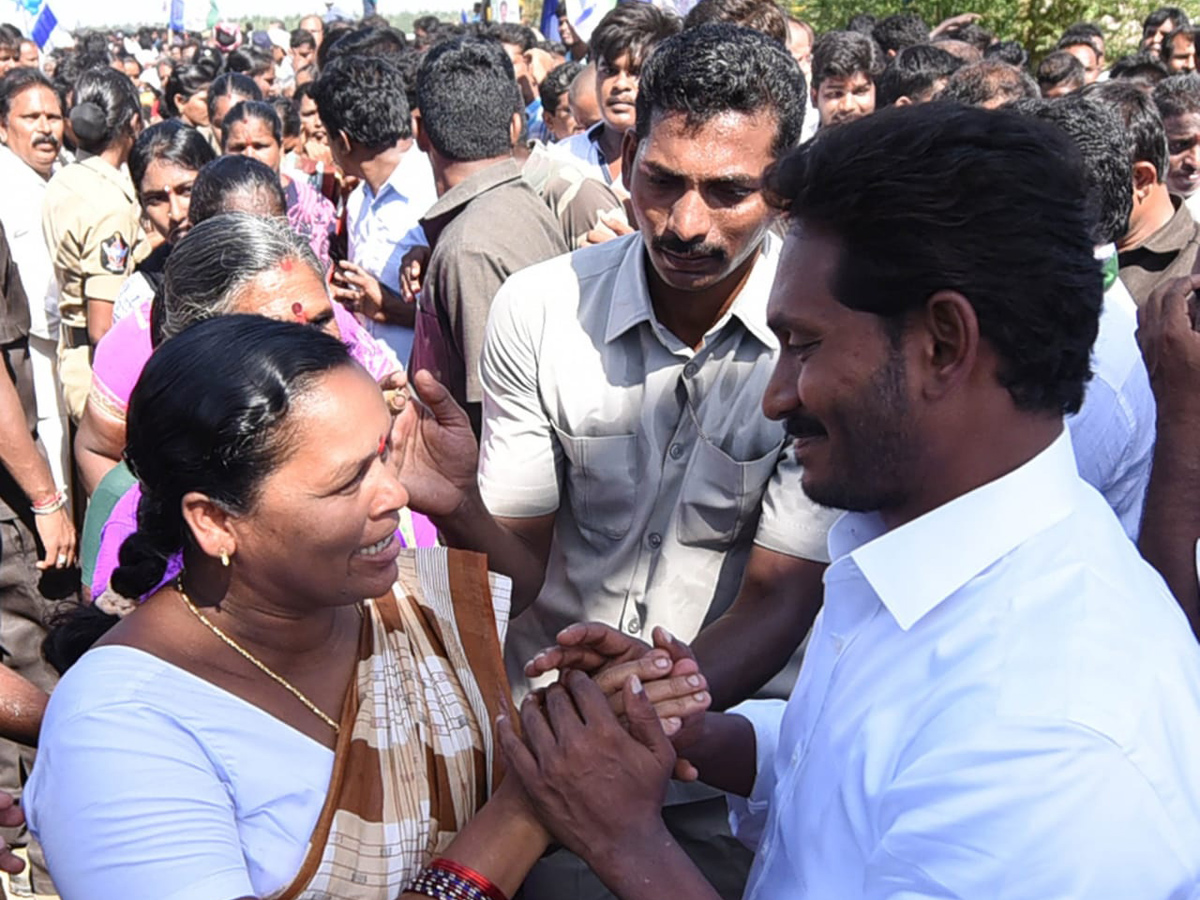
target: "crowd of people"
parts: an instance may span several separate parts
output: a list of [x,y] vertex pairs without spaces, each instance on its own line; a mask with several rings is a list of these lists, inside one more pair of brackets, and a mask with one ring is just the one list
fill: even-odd
[[560,4],[558,42],[522,25],[417,20],[409,36],[375,15],[353,22],[338,9],[260,30],[221,22],[208,34],[88,33],[48,55],[12,25],[0,32],[0,295],[0,886],[0,896],[104,900],[417,900],[1038,898],[1176,900],[1200,897],[1200,281],[1200,76],[1189,15],[1171,6],[1146,17],[1138,52],[1110,61],[1103,27],[1072,24],[1052,48],[1023,48],[969,13],[932,25],[913,13],[855,19],[822,35],[769,0],[699,0],[686,16],[637,0],[615,6],[583,37]]

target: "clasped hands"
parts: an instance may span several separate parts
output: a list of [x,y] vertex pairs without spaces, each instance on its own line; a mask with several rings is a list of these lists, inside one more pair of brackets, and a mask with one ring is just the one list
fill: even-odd
[[653,647],[600,623],[571,625],[558,635],[558,645],[543,651],[526,665],[526,674],[535,677],[558,670],[558,682],[527,696],[519,711],[521,733],[507,717],[498,722],[499,741],[512,775],[520,782],[539,820],[559,841],[592,863],[594,855],[629,841],[646,841],[662,829],[661,810],[670,777],[689,782],[697,778],[697,770],[679,754],[699,738],[711,699],[706,682],[689,647],[661,628],[654,629]]

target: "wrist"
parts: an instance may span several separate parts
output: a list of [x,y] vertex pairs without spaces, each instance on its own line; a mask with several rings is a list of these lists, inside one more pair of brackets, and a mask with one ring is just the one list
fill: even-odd
[[457,502],[451,511],[443,515],[429,515],[432,523],[450,539],[460,537],[469,532],[472,524],[491,517],[483,501],[476,481],[464,486],[455,486],[460,493]]
[[34,514],[40,516],[50,515],[58,512],[66,507],[68,500],[66,492],[62,490],[56,490],[48,494],[37,494],[31,500],[31,509]]
[[628,896],[634,893],[634,886],[643,885],[649,873],[660,870],[673,853],[679,852],[678,846],[659,815],[643,823],[626,822],[611,841],[601,839],[590,842],[586,853],[580,854],[604,884],[617,896]]

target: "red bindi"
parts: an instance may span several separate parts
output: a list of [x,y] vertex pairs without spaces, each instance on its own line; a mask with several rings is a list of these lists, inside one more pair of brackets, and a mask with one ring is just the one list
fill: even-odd
[[303,324],[307,324],[308,318],[303,306],[300,302],[294,302],[291,307],[292,311],[298,322]]
[[382,437],[381,436],[377,450],[377,455],[382,456],[386,447],[387,439],[386,435]]
[[293,265],[293,260],[290,258],[284,258],[280,263],[280,268],[285,272],[291,272]]

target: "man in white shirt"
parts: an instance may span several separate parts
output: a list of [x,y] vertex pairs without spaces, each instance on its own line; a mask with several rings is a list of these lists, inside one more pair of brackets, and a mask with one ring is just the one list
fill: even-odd
[[[748,900],[904,900],[990,897],[1165,900],[1193,896],[1200,872],[1200,649],[1160,577],[1140,558],[1102,497],[1079,477],[1063,417],[1081,405],[1102,304],[1102,269],[1093,256],[1084,181],[1067,138],[1046,124],[1008,112],[931,106],[887,110],[835,130],[785,161],[771,188],[794,216],[767,314],[783,349],[763,402],[768,415],[786,421],[811,499],[851,511],[831,529],[825,599],[795,691],[787,702],[757,702],[672,724],[687,770],[732,792],[735,833],[757,850]],[[654,807],[677,760],[649,704],[653,685],[631,679],[618,695],[632,732],[627,737],[598,687],[578,672],[521,709],[526,746],[507,722],[500,724],[502,746],[544,823],[624,900],[673,896],[704,900],[715,896],[668,838]]]
[[415,309],[400,294],[400,269],[407,250],[427,243],[418,222],[438,198],[429,161],[415,145],[403,79],[398,70],[385,59],[369,56],[344,56],[326,65],[310,93],[328,134],[334,160],[347,175],[361,180],[346,204],[350,260],[342,262],[334,273],[333,292],[336,299],[359,312],[367,321],[371,332],[390,346],[403,365],[407,363],[414,337]]
[[38,434],[45,448],[57,485],[69,485],[69,443],[67,439],[66,413],[57,382],[58,290],[51,258],[42,230],[42,207],[47,181],[59,169],[64,120],[59,98],[48,79],[34,69],[22,68],[0,80],[0,139],[5,145],[0,151],[0,181],[5,187],[5,200],[0,205],[0,217],[31,308],[29,346],[38,414]]

